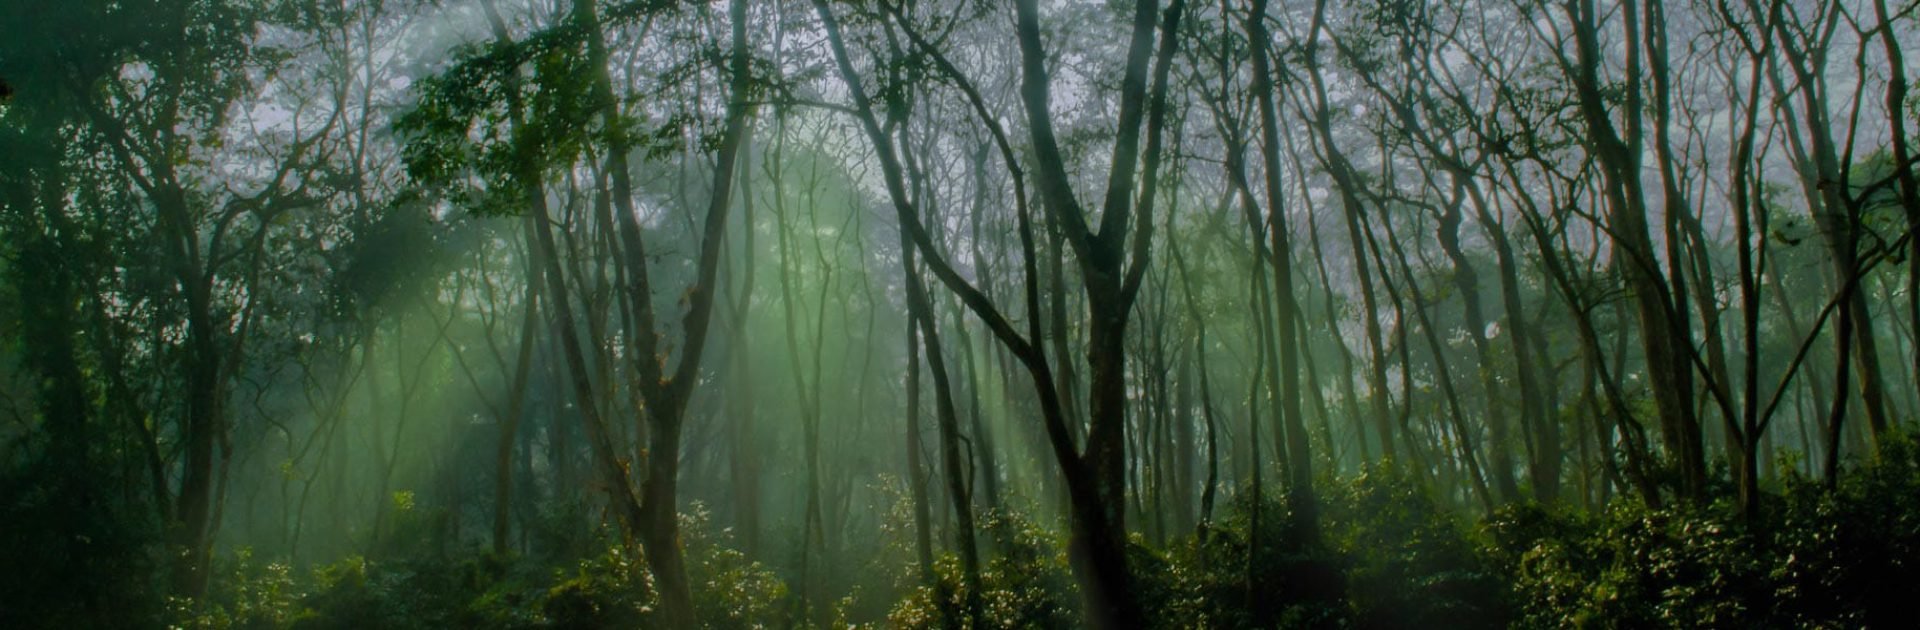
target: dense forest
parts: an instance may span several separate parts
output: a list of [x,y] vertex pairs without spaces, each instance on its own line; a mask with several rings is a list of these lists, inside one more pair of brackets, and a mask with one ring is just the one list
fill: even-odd
[[24,628],[587,628],[1900,627],[1920,596],[1920,106],[1906,70],[1920,61],[1920,0],[0,0],[0,626]]

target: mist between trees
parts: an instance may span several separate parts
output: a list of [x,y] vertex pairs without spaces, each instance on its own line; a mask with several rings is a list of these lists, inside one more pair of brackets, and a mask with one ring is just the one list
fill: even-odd
[[0,0],[0,625],[19,627],[1413,627],[1897,626],[1920,591],[1920,247],[1919,100],[1907,87],[1920,11],[1914,0],[1234,0],[1228,1]]

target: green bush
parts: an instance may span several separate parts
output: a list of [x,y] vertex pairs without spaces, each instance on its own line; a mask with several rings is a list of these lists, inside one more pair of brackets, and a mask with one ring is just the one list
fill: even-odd
[[[1065,557],[1051,532],[1013,513],[995,511],[982,515],[982,548],[997,548],[1000,554],[986,561],[981,571],[983,619],[960,619],[957,626],[967,628],[1019,628],[1026,629],[1073,628],[1079,625],[1079,597]],[[890,611],[888,619],[892,628],[940,628],[947,615],[965,616],[968,593],[958,556],[947,554],[935,559],[936,584],[917,586]]]
[[[1314,544],[1288,538],[1286,505],[1274,495],[1260,497],[1259,552],[1249,555],[1255,496],[1242,492],[1203,530],[1158,549],[1132,539],[1128,551],[1145,628],[1356,627],[1598,627],[1602,628],[1899,627],[1920,589],[1920,442],[1909,435],[1885,438],[1877,456],[1850,469],[1836,486],[1786,473],[1781,494],[1769,495],[1750,519],[1730,503],[1652,509],[1626,498],[1597,513],[1526,504],[1506,506],[1476,525],[1418,481],[1389,469],[1321,483],[1321,538]],[[152,619],[187,628],[569,628],[648,627],[656,596],[642,555],[601,528],[566,535],[598,551],[580,556],[496,557],[454,544],[428,545],[424,538],[442,530],[431,510],[399,510],[381,556],[347,558],[306,572],[242,549],[217,556],[206,597],[194,602],[147,596],[112,614],[117,627],[147,626]],[[1079,598],[1060,532],[1006,511],[982,513],[982,615],[963,619],[970,596],[956,555],[938,556],[931,585],[924,582],[900,536],[866,565],[870,571],[804,621],[788,586],[775,572],[740,553],[697,503],[682,515],[683,542],[698,615],[711,628],[791,627],[810,622],[845,627],[880,618],[896,628],[1074,628],[1080,624]],[[33,628],[53,619],[80,620],[72,610],[52,608],[24,624]],[[130,579],[119,587],[154,594],[162,589]]]
[[1508,567],[1521,603],[1520,622],[1528,626],[1631,627],[1749,627],[1764,620],[1765,610],[1755,605],[1765,601],[1765,560],[1743,529],[1714,514],[1674,510],[1654,510],[1623,504],[1597,516],[1559,515],[1524,509],[1504,513],[1489,521],[1488,528],[1500,540],[1495,545]]
[[767,567],[746,557],[743,553],[728,546],[724,533],[711,527],[711,513],[696,502],[680,515],[684,544],[696,613],[707,627],[718,629],[738,629],[788,626],[789,593],[785,583]]
[[1812,480],[1790,477],[1778,513],[1771,518],[1767,543],[1774,557],[1769,576],[1777,604],[1773,615],[1781,622],[1804,627],[1896,627],[1910,624],[1910,607],[1920,599],[1920,435],[1902,434],[1884,438],[1876,458],[1844,476],[1832,493]]
[[[220,556],[208,595],[197,602],[173,600],[167,615],[170,625],[191,628],[572,628],[646,627],[657,599],[642,555],[621,543],[606,540],[605,532],[587,534],[602,540],[599,553],[554,567],[541,559],[500,557],[426,542],[419,537],[436,529],[436,513],[403,509],[396,514],[392,536],[379,547],[387,552],[382,559],[352,556],[298,576],[285,562],[259,563],[248,548]],[[786,587],[772,572],[725,545],[710,533],[705,512],[697,506],[683,519],[684,538],[698,615],[712,628],[783,627],[789,602]]]
[[1275,496],[1262,497],[1259,553],[1249,560],[1252,496],[1239,495],[1205,532],[1168,546],[1162,571],[1145,573],[1153,587],[1147,598],[1161,597],[1161,627],[1411,627],[1443,618],[1449,627],[1502,627],[1509,615],[1511,593],[1503,576],[1484,553],[1474,533],[1423,486],[1389,468],[1346,481],[1321,481],[1321,539],[1317,545],[1290,538],[1287,505]]
[[614,545],[598,556],[580,562],[571,575],[560,574],[558,582],[548,590],[538,606],[542,614],[555,628],[579,628],[638,627],[654,603],[655,597],[651,579],[639,555],[627,552],[621,545]]
[[1783,496],[1769,497],[1752,520],[1742,519],[1730,504],[1655,510],[1624,501],[1598,515],[1583,515],[1524,506],[1503,511],[1487,522],[1488,554],[1512,580],[1522,625],[1598,627],[1891,627],[1906,625],[1907,610],[1920,594],[1920,482],[1920,447],[1910,435],[1886,438],[1876,458],[1849,473],[1832,491],[1813,481],[1789,475]]
[[216,558],[214,573],[209,581],[208,593],[196,610],[191,602],[175,598],[170,600],[170,616],[176,620],[176,625],[192,628],[276,628],[288,626],[300,616],[301,608],[297,605],[300,594],[289,566],[281,562],[257,563],[250,548],[242,548],[231,554]]
[[116,480],[105,472],[110,466],[68,470],[49,461],[14,462],[0,454],[0,626],[11,628],[113,628],[150,626],[164,617],[168,548],[150,505],[140,501],[121,506],[103,499]]
[[1482,545],[1458,513],[1438,503],[1430,489],[1390,468],[1341,483],[1322,483],[1325,544],[1329,546],[1345,579],[1346,609],[1356,624],[1363,627],[1412,627],[1443,618],[1449,627],[1470,628],[1506,626],[1510,607],[1508,582],[1482,551]]

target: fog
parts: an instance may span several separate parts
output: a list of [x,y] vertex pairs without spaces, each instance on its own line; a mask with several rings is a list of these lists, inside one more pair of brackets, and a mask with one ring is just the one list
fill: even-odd
[[169,0],[0,0],[0,521],[0,623],[25,627],[1412,627],[1888,625],[1915,595],[1920,339],[1919,99],[1908,90],[1920,5],[1879,0],[1168,2]]

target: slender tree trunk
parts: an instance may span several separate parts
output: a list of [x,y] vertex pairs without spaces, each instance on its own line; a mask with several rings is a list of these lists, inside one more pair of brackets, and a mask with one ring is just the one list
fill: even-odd
[[[1878,33],[1886,63],[1887,77],[1884,104],[1890,129],[1890,143],[1899,197],[1909,231],[1907,259],[1908,271],[1906,294],[1910,325],[1916,337],[1920,337],[1920,176],[1915,175],[1915,155],[1911,145],[1905,105],[1909,88],[1904,56],[1899,39],[1900,27],[1888,10],[1886,0],[1873,0]],[[1913,390],[1920,393],[1920,348],[1909,347],[1912,354],[1910,366]]]
[[192,264],[191,278],[182,279],[187,305],[187,402],[183,433],[185,451],[184,466],[178,497],[175,541],[180,550],[173,586],[176,594],[196,599],[205,592],[211,553],[210,536],[212,508],[214,449],[218,436],[225,434],[220,358],[221,353],[214,338],[217,329],[211,303],[211,287],[202,283],[198,264]]
[[908,274],[906,283],[910,316],[918,325],[934,385],[937,426],[939,430],[943,477],[947,484],[947,490],[957,521],[954,531],[961,561],[964,584],[966,588],[967,619],[977,623],[984,618],[983,590],[976,534],[976,526],[966,470],[962,463],[957,414],[952,398],[951,385],[931,306],[913,263],[911,243],[903,236],[902,241],[903,260]]
[[[1679,471],[1681,496],[1695,504],[1706,500],[1706,473],[1702,438],[1694,403],[1691,343],[1684,322],[1676,318],[1675,292],[1661,273],[1648,231],[1646,199],[1639,179],[1643,134],[1640,121],[1642,68],[1637,46],[1628,46],[1626,74],[1626,136],[1616,130],[1599,73],[1602,51],[1593,0],[1579,0],[1566,6],[1578,55],[1568,70],[1585,124],[1587,145],[1601,166],[1603,190],[1615,264],[1626,281],[1640,328],[1640,337],[1663,440]],[[1639,9],[1629,7],[1621,12],[1628,41],[1639,41]]]
[[1289,475],[1288,496],[1290,512],[1289,529],[1291,543],[1302,548],[1311,548],[1319,543],[1318,501],[1313,487],[1312,460],[1301,404],[1300,345],[1295,324],[1299,309],[1294,283],[1292,240],[1284,209],[1285,191],[1282,180],[1281,130],[1274,98],[1274,82],[1268,54],[1271,38],[1266,27],[1267,0],[1254,0],[1246,26],[1251,43],[1253,90],[1261,125],[1261,148],[1265,177],[1266,208],[1273,274],[1276,325],[1281,383],[1279,407],[1286,440],[1285,461]]
[[1200,389],[1200,401],[1207,439],[1206,478],[1201,492],[1196,526],[1198,536],[1204,541],[1209,532],[1218,483],[1218,435],[1207,370],[1209,365],[1207,357],[1208,341],[1206,318],[1193,291],[1192,283],[1187,264],[1181,252],[1180,241],[1169,219],[1169,251],[1179,275],[1184,303],[1195,328],[1194,354]]
[[[732,356],[729,362],[733,369],[731,393],[727,398],[730,418],[728,444],[736,521],[740,534],[739,543],[743,552],[753,558],[760,548],[761,524],[760,457],[755,422],[755,389],[750,355],[751,305],[756,275],[755,263],[756,259],[754,201],[749,178],[743,176],[740,181],[742,240],[739,263],[740,277],[733,282],[739,289],[730,302],[729,318],[733,329],[729,346]],[[749,139],[743,139],[743,160],[750,155]],[[742,172],[752,172],[743,161]]]
[[[973,501],[967,469],[960,451],[961,438],[944,348],[937,331],[937,318],[916,264],[912,239],[903,226],[899,233],[910,325],[918,328],[934,387],[936,419],[941,456],[942,476],[945,481],[951,508],[957,521],[953,529],[962,565],[967,621],[977,623],[984,619],[984,603]],[[916,166],[916,153],[904,152],[909,179],[924,193],[928,188],[923,171]],[[917,198],[916,208],[931,208],[931,194],[923,194]],[[897,124],[896,128],[904,133],[905,124]],[[910,147],[909,143],[902,141],[901,147]]]
[[523,415],[525,394],[527,388],[538,327],[538,299],[542,292],[541,277],[537,270],[530,270],[526,278],[527,288],[523,299],[524,313],[513,379],[507,407],[498,421],[500,426],[495,455],[495,478],[492,535],[493,553],[503,557],[509,550],[509,523],[511,511],[511,492],[513,481],[512,456]]
[[[645,240],[638,223],[628,159],[630,137],[610,133],[606,156],[628,285],[625,291],[632,324],[633,364],[649,429],[646,472],[631,524],[641,540],[660,598],[657,620],[666,627],[690,627],[697,623],[679,537],[677,507],[681,441],[686,408],[694,388],[711,321],[718,262],[739,158],[749,130],[748,93],[750,86],[746,29],[746,0],[731,1],[728,19],[731,33],[725,126],[717,149],[710,196],[701,225],[696,274],[684,298],[688,306],[681,323],[683,345],[673,374],[663,374],[666,361],[659,350]],[[574,18],[586,32],[592,68],[592,88],[606,129],[624,127],[608,69],[609,56],[594,0],[574,0]],[[622,488],[628,484],[610,449],[605,455]]]
[[[1473,431],[1468,426],[1452,380],[1452,370],[1446,358],[1444,346],[1428,313],[1406,253],[1400,246],[1390,220],[1380,222],[1386,231],[1388,243],[1406,281],[1413,310],[1435,365],[1435,377],[1443,394],[1453,425],[1462,464],[1467,470],[1473,490],[1488,514],[1494,510],[1496,502],[1488,487],[1477,453]],[[1383,267],[1387,266],[1384,259],[1375,259]]]
[[[1487,322],[1481,307],[1479,275],[1461,247],[1459,230],[1463,217],[1460,207],[1464,193],[1464,184],[1457,182],[1453,194],[1440,216],[1436,232],[1439,245],[1451,263],[1454,288],[1459,292],[1463,306],[1463,322],[1475,352],[1476,370],[1486,403],[1484,418],[1489,433],[1488,466],[1501,502],[1510,502],[1519,499],[1519,490],[1513,471],[1508,421],[1498,404],[1500,388],[1493,367],[1493,350],[1486,334]],[[1557,480],[1543,480],[1547,486],[1557,485]],[[1442,373],[1439,378],[1451,378]]]
[[926,488],[927,484],[920,433],[920,385],[921,338],[914,321],[909,319],[907,333],[909,367],[906,378],[907,397],[906,456],[908,468],[908,482],[915,528],[915,551],[923,583],[928,589],[938,589],[938,576],[934,571],[931,538],[931,518]]

